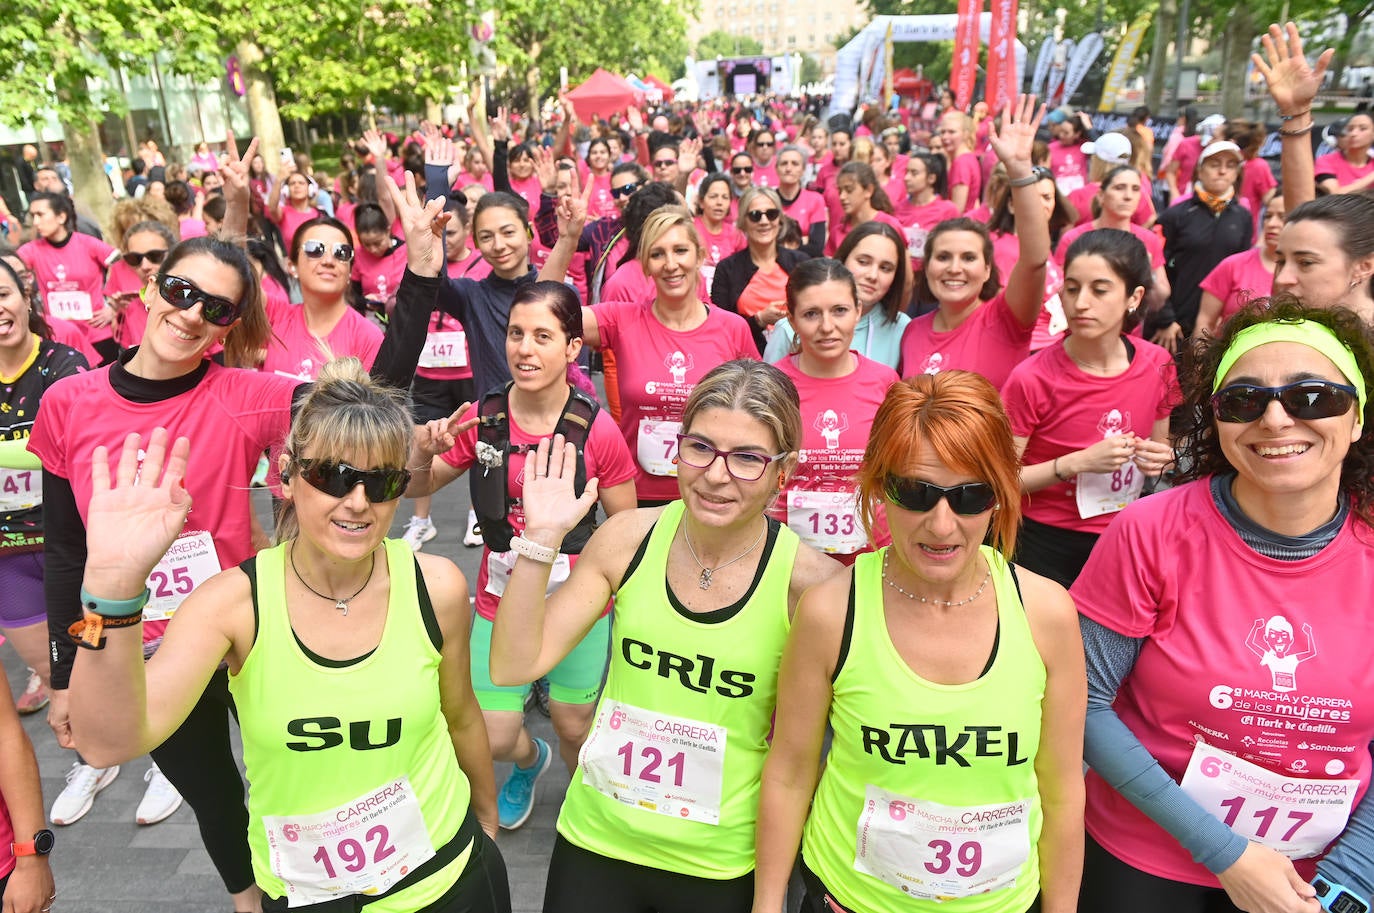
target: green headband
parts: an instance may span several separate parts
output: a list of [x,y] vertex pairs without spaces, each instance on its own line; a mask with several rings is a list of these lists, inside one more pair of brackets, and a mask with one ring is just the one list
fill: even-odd
[[1247,327],[1236,334],[1218,366],[1213,387],[1213,394],[1221,388],[1223,380],[1237,361],[1246,353],[1260,346],[1275,342],[1291,342],[1304,345],[1321,353],[1331,360],[1348,381],[1357,390],[1359,411],[1357,418],[1362,424],[1366,403],[1366,387],[1365,380],[1350,349],[1341,342],[1329,328],[1312,320],[1266,322]]

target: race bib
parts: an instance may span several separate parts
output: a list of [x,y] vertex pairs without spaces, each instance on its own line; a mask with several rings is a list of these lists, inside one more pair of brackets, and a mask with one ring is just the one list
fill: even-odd
[[868,545],[868,536],[858,514],[857,497],[855,492],[789,491],[786,496],[787,514],[787,525],[806,543],[819,550],[829,554],[853,554]]
[[1200,741],[1195,747],[1181,783],[1183,791],[1238,834],[1261,843],[1294,860],[1316,856],[1345,829],[1355,804],[1359,780],[1299,779],[1278,774]]
[[1030,855],[1030,800],[980,806],[954,807],[903,796],[868,784],[857,828],[855,868],[915,897],[943,900],[985,893],[1014,886]]
[[1080,174],[1062,176],[1056,179],[1056,183],[1060,193],[1066,196],[1085,186],[1085,182],[1084,177]]
[[[498,598],[502,596],[512,574],[518,555],[512,551],[500,552],[488,551],[487,566],[488,575],[485,587],[486,592]],[[559,553],[556,558],[550,572],[546,595],[550,595],[568,578],[570,571],[569,555]]]
[[432,332],[427,335],[426,342],[418,363],[418,367],[431,368],[457,368],[466,367],[468,363],[468,354],[465,331]]
[[1084,519],[1119,511],[1138,498],[1143,487],[1144,475],[1132,461],[1128,461],[1111,473],[1079,473],[1077,477],[1076,502],[1080,517]]
[[681,422],[665,420],[640,419],[637,442],[637,460],[641,468],[649,474],[667,477],[677,477],[677,467],[673,460],[677,451],[677,435],[681,430]]
[[1068,329],[1067,319],[1064,312],[1062,301],[1059,294],[1055,293],[1044,302],[1044,307],[1049,316],[1047,331],[1050,335],[1058,335],[1063,333]]
[[713,288],[714,277],[717,267],[716,265],[700,265],[699,271],[708,292]]
[[335,899],[346,894],[376,895],[387,891],[408,873],[435,855],[419,804],[406,777],[401,778],[338,807],[308,816],[264,816],[270,869],[284,882],[289,908]]
[[909,258],[920,261],[924,256],[924,251],[929,232],[916,225],[905,228]]
[[147,585],[151,593],[150,600],[144,608],[143,615],[145,621],[169,620],[185,598],[198,586],[221,571],[221,567],[211,533],[204,531],[182,534],[172,545],[148,577]]
[[91,296],[87,292],[79,290],[66,290],[62,291],[49,291],[46,299],[48,310],[51,315],[62,319],[74,321],[91,319],[94,315]]
[[40,470],[24,470],[0,469],[0,513],[11,513],[28,510],[40,506],[42,502],[42,474]]
[[719,825],[727,731],[725,727],[659,713],[606,698],[602,703],[596,723],[579,756],[584,783],[622,804],[650,812],[713,825]]

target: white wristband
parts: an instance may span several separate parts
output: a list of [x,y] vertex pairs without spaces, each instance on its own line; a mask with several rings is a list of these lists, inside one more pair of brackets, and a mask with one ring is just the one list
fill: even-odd
[[511,551],[519,555],[544,564],[553,565],[559,553],[558,549],[538,544],[529,540],[522,536],[516,536],[511,539]]

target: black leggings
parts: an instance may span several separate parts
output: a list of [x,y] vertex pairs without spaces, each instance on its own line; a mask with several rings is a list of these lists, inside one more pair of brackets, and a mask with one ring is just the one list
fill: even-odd
[[[847,908],[831,898],[827,904],[828,891],[817,875],[802,862],[799,865],[805,890],[799,913],[853,913]],[[1025,913],[1040,913],[1040,899],[1038,896]]]
[[194,811],[205,848],[229,892],[236,893],[247,890],[254,882],[247,839],[249,823],[243,784],[232,750],[229,735],[229,715],[236,712],[228,689],[226,669],[221,668],[214,673],[205,690],[182,725],[161,745],[151,751],[151,756],[168,780],[174,785]]
[[1023,517],[1021,530],[1017,538],[1016,564],[1055,581],[1067,588],[1071,586],[1083,568],[1098,538],[1098,534],[1055,527]]
[[719,880],[696,877],[609,858],[573,845],[560,834],[556,838],[549,866],[543,913],[742,913],[748,913],[752,905],[754,881],[753,872],[731,879]]
[[1174,881],[1143,872],[1118,859],[1087,835],[1085,846],[1084,873],[1078,908],[1079,913],[1155,913],[1160,910],[1172,913],[1240,913],[1224,890]]

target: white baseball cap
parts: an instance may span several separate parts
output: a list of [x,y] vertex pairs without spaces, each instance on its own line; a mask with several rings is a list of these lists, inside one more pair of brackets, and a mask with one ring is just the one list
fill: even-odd
[[1199,161],[1204,161],[1215,155],[1228,152],[1234,154],[1238,160],[1244,161],[1244,157],[1240,147],[1234,143],[1229,141],[1220,140],[1210,143],[1203,147]]
[[1082,152],[1112,165],[1122,165],[1131,163],[1132,147],[1128,138],[1123,134],[1115,132],[1103,133],[1096,141],[1085,143],[1080,147]]

